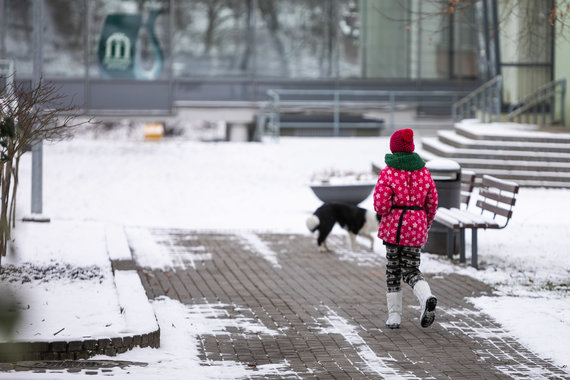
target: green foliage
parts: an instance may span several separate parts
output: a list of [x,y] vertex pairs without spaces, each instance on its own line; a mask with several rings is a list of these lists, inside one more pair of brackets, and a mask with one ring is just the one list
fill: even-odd
[[20,129],[14,118],[10,116],[4,116],[0,118],[0,145],[1,149],[0,154],[0,162],[5,162],[11,159],[11,155],[9,153],[10,146],[13,146],[18,134],[19,129]]
[[14,139],[16,135],[16,123],[15,123],[13,118],[8,116],[4,117],[3,116],[1,120],[0,121],[0,138],[4,140],[6,138]]

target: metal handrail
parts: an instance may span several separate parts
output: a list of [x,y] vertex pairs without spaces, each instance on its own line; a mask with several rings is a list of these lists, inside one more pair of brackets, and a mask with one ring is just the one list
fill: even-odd
[[564,125],[564,107],[566,83],[566,79],[565,78],[553,81],[552,81],[542,86],[533,93],[523,98],[516,107],[509,112],[507,120],[512,121],[516,119],[519,123],[523,114],[526,114],[526,122],[530,122],[530,114],[534,112],[534,123],[538,124],[538,115],[537,108],[540,107],[540,112],[542,116],[542,125],[546,125],[546,108],[549,107],[550,113],[550,122],[555,123],[555,111],[556,97],[557,93],[560,93],[560,123]]
[[[375,107],[385,105],[389,106],[390,118],[388,125],[391,129],[395,130],[395,115],[396,105],[409,104],[434,105],[448,105],[457,99],[463,94],[456,91],[442,90],[417,91],[403,90],[311,90],[289,89],[271,89],[266,92],[271,99],[260,106],[260,111],[258,120],[257,131],[259,137],[263,132],[263,126],[267,118],[268,122],[274,133],[278,136],[280,128],[280,114],[283,108],[290,107],[308,108],[313,107],[325,107],[333,110],[333,135],[338,137],[340,129],[340,106],[346,106],[352,109],[359,108]],[[347,100],[348,97],[372,98],[369,100]],[[297,96],[297,99],[283,99],[292,96]],[[446,99],[437,101],[438,97]]]
[[498,75],[485,83],[470,93],[470,94],[453,104],[452,109],[452,119],[455,121],[459,121],[467,117],[476,117],[479,110],[482,116],[483,122],[491,121],[500,119],[501,96],[502,84],[502,77]]

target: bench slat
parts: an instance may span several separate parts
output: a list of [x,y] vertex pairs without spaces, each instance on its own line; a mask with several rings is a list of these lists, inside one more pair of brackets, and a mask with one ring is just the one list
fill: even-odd
[[474,228],[478,227],[478,223],[469,215],[471,213],[463,213],[462,210],[456,208],[453,208],[449,209],[451,217],[455,218],[460,222],[461,228]]
[[483,187],[495,187],[505,191],[508,191],[512,193],[518,194],[519,186],[516,182],[507,181],[488,175],[482,175],[482,183]]
[[449,214],[449,209],[447,209],[440,207],[438,209],[434,220],[450,228],[454,228],[455,229],[460,228],[460,224],[458,220]]
[[492,204],[485,202],[481,200],[478,200],[476,204],[478,208],[479,207],[484,210],[486,210],[492,212],[492,213],[500,215],[509,219],[512,217],[512,210],[507,210]]
[[471,224],[476,228],[499,228],[499,224],[493,219],[486,215],[474,213],[470,212],[466,210],[454,209],[455,210],[462,215],[463,218],[469,219]]
[[449,209],[441,207],[437,209],[435,220],[444,225],[450,228],[456,229],[467,228],[494,228],[492,229],[500,228],[500,225],[495,221],[487,216],[473,213],[466,210],[462,210],[457,208],[453,208]]
[[511,205],[511,206],[515,204],[516,200],[515,196],[510,196],[493,192],[487,189],[480,189],[480,193],[479,191],[480,196],[487,198],[506,204]]

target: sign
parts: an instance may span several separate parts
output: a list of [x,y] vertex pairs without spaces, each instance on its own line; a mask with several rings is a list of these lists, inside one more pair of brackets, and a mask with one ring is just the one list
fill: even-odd
[[[143,17],[139,14],[108,14],[104,22],[99,43],[98,54],[99,67],[103,76],[109,78],[156,79],[162,70],[164,57],[154,30],[154,24],[161,10],[150,10],[146,22],[142,23]],[[140,54],[137,54],[138,44],[142,33],[147,33],[154,60],[151,70],[143,70],[140,60]]]

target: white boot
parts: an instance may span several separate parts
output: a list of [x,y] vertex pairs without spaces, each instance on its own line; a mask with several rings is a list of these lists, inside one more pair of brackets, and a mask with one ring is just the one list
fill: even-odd
[[435,318],[435,310],[437,303],[437,299],[431,293],[430,288],[428,284],[425,280],[420,280],[414,285],[413,291],[417,298],[420,304],[421,313],[420,320],[421,326],[425,328],[430,326],[434,322]]
[[388,292],[387,295],[388,315],[388,319],[385,326],[391,329],[396,329],[400,327],[402,310],[402,291],[396,292]]

